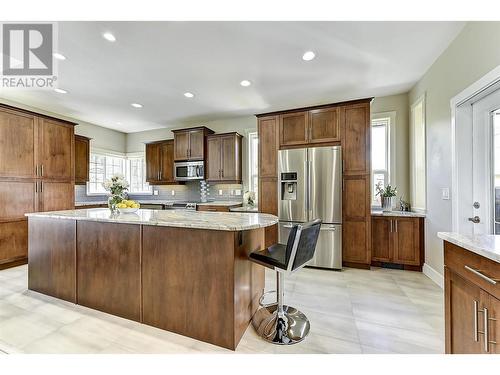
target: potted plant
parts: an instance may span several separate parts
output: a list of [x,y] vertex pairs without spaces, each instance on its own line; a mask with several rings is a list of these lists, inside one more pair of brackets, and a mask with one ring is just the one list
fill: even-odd
[[376,195],[380,196],[381,201],[382,211],[386,212],[388,211],[392,211],[393,203],[393,199],[397,194],[397,189],[396,187],[392,187],[390,184],[384,187],[383,186],[381,182],[379,182],[376,186],[376,191],[377,189]]
[[128,189],[129,185],[128,181],[126,181],[123,175],[119,174],[115,174],[108,180],[106,180],[103,184],[104,189],[109,192],[108,205],[109,210],[110,209],[111,213],[117,213],[117,204],[123,202],[121,201],[125,198],[125,194]]

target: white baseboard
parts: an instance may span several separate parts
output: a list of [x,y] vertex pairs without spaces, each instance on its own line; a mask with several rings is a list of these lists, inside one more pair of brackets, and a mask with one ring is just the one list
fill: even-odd
[[443,275],[442,275],[433,268],[428,265],[428,264],[424,263],[422,272],[434,282],[442,289],[444,289],[444,279]]

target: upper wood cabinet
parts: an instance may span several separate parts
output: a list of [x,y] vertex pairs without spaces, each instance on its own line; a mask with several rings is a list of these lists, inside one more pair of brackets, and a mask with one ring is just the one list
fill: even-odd
[[207,137],[207,180],[211,182],[234,183],[241,183],[242,179],[241,168],[242,170],[241,146],[242,136],[239,134],[234,132],[232,133],[215,134]]
[[339,107],[327,107],[305,111],[285,113],[279,116],[279,121],[280,125],[279,132],[279,142],[280,148],[284,148],[298,146],[312,146],[316,144],[340,142],[340,112]]
[[37,134],[36,117],[32,115],[10,109],[0,108],[0,178],[5,177],[32,178],[36,176],[37,154],[36,156]]
[[52,181],[48,180],[46,181],[40,181],[38,189],[39,197],[39,211],[47,211],[70,210],[74,209],[74,185],[66,182]]
[[394,217],[372,216],[372,261],[383,262],[414,266],[420,269],[423,264],[424,251],[423,248],[423,233],[424,227],[423,218],[413,217]]
[[169,183],[176,182],[174,178],[174,140],[168,140],[160,144],[160,160],[161,164],[160,177],[160,182],[165,183]]
[[194,128],[174,130],[174,161],[191,161],[203,160],[205,159],[206,145],[206,136],[214,133],[213,131],[205,127],[198,127]]
[[74,179],[74,126],[70,124],[65,123],[55,120],[43,118],[39,120],[39,159],[40,167],[39,176],[45,178],[66,180],[70,180]]
[[174,140],[165,140],[146,144],[146,150],[145,154],[146,164],[146,181],[150,183],[159,185],[164,184],[174,184],[178,183],[174,179],[174,164],[173,160],[174,150]]
[[279,118],[278,116],[271,116],[267,117],[262,117],[258,119],[258,123],[259,153],[258,151],[259,157],[258,163],[259,171],[259,178],[273,177],[276,178],[278,173],[277,169],[278,151],[278,136],[279,130],[278,126]]
[[75,135],[75,184],[80,184],[84,185],[89,179],[90,153],[90,138],[78,135]]
[[344,166],[344,175],[362,175],[371,173],[371,162],[370,158],[371,142],[370,113],[370,102],[346,106],[341,108],[343,119],[343,133],[342,142]]
[[280,115],[279,120],[279,132],[280,146],[293,146],[306,144],[308,140],[308,112],[297,112],[287,113]]
[[336,142],[340,141],[340,120],[339,107],[334,107],[332,108],[323,108],[309,111],[309,119],[308,126],[309,130],[308,143],[315,143]]

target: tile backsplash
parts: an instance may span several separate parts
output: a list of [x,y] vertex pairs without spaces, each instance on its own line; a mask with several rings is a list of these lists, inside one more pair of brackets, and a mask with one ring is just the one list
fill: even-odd
[[[130,199],[143,200],[196,201],[201,200],[201,187],[199,181],[187,182],[183,185],[163,185],[153,186],[153,191],[157,191],[159,195],[129,194]],[[206,184],[206,196],[208,200],[232,200],[241,201],[243,196],[243,186],[240,184]],[[95,202],[108,200],[106,195],[96,195],[88,196],[86,193],[86,186],[82,185],[75,185],[75,202]]]

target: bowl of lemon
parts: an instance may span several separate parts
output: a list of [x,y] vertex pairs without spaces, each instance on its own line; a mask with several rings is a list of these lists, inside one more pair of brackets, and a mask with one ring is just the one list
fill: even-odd
[[118,208],[119,212],[124,214],[127,213],[135,213],[140,208],[140,204],[136,202],[133,200],[121,200],[123,201],[119,203],[115,206]]

